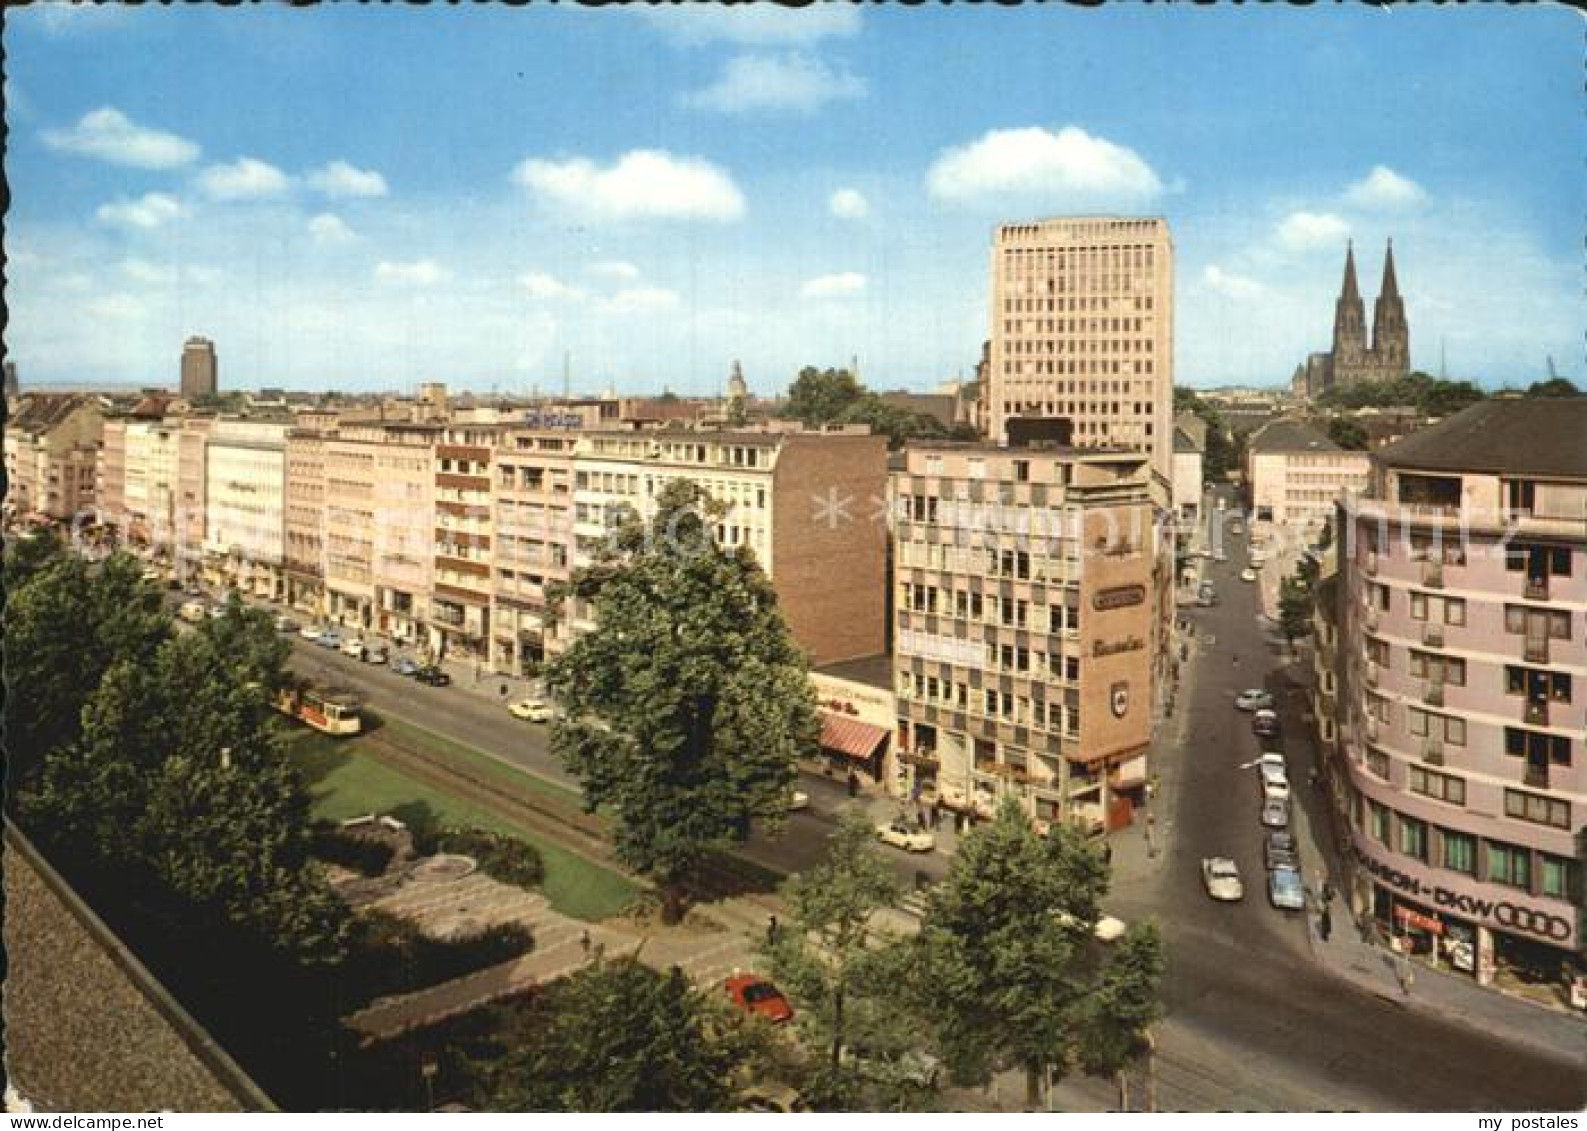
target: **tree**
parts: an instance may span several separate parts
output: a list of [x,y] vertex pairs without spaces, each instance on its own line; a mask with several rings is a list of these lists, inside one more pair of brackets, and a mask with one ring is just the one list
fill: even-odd
[[793,910],[793,923],[781,926],[764,949],[777,980],[800,1004],[797,1027],[814,1067],[802,1094],[820,1110],[862,1109],[866,1083],[844,1051],[861,1046],[873,1060],[891,1059],[909,1049],[913,1028],[888,987],[896,984],[898,944],[873,945],[869,925],[876,911],[896,905],[901,893],[891,866],[877,853],[874,830],[862,811],[851,810],[842,815],[823,862],[796,875],[784,885],[783,893]]
[[1279,605],[1280,611],[1280,626],[1287,640],[1292,644],[1295,640],[1310,634],[1312,612],[1309,587],[1299,578],[1285,578],[1281,584]]
[[839,421],[847,410],[862,398],[866,390],[848,370],[820,369],[804,367],[789,388],[788,397],[781,414],[786,418],[800,420],[808,427],[820,427]]
[[734,1079],[757,1049],[749,1024],[727,1014],[726,1003],[710,1000],[690,986],[678,967],[662,975],[628,958],[598,963],[552,985],[522,1020],[510,1053],[499,1062],[479,1066],[493,1086],[493,1110],[569,1112],[717,1112],[734,1110]]
[[1329,419],[1327,426],[1327,435],[1335,444],[1344,449],[1362,451],[1367,450],[1369,443],[1367,432],[1360,422],[1348,417],[1336,416]]
[[1045,1080],[1070,1068],[1108,1061],[1102,1049],[1087,1060],[1086,1041],[1098,1033],[1108,1033],[1115,1049],[1131,1045],[1154,1013],[1147,1005],[1157,997],[1156,964],[1148,959],[1158,948],[1151,927],[1135,927],[1110,954],[1092,935],[1108,880],[1102,852],[1075,828],[1058,824],[1045,836],[1039,835],[1012,798],[1003,803],[992,822],[963,842],[945,880],[932,892],[913,960],[919,976],[914,993],[957,1080],[982,1084],[999,1070],[1020,1066],[1026,1071],[1028,1100],[1037,1103]]
[[840,414],[837,423],[862,423],[869,426],[873,434],[886,436],[890,450],[897,450],[913,439],[946,437],[947,431],[938,419],[928,414],[914,412],[889,404],[873,393],[865,391]]
[[567,714],[552,727],[551,747],[582,784],[587,807],[610,805],[615,812],[614,845],[618,859],[660,886],[665,919],[675,922],[682,914],[686,883],[711,851],[746,836],[753,817],[779,819],[785,810],[797,755],[815,748],[819,728],[805,661],[782,619],[771,584],[747,548],[725,549],[713,542],[708,522],[721,512],[697,483],[674,480],[658,496],[656,517],[648,527],[630,515],[596,563],[577,572],[558,602],[570,595],[594,604],[596,626],[548,666],[546,680]]
[[1089,1074],[1104,1077],[1118,1074],[1146,1050],[1148,1029],[1163,1013],[1157,992],[1165,967],[1160,933],[1155,924],[1146,923],[1119,939],[1095,991],[1085,999],[1079,1012],[1078,1065]]
[[1569,379],[1561,377],[1553,377],[1547,380],[1535,382],[1526,390],[1526,396],[1537,398],[1564,398],[1580,396],[1582,391]]

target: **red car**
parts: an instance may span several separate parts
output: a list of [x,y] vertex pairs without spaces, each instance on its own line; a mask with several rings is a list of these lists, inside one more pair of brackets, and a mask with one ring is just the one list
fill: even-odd
[[788,1000],[777,987],[765,979],[753,974],[734,975],[726,981],[725,988],[737,1006],[746,1011],[760,1016],[774,1024],[785,1023],[793,1017],[794,1012]]

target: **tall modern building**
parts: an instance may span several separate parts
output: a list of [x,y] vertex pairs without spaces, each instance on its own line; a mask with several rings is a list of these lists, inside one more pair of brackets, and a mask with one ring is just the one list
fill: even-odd
[[1344,889],[1356,914],[1376,918],[1398,946],[1486,982],[1511,970],[1524,977],[1579,967],[1583,954],[1582,855],[1587,819],[1587,501],[1587,399],[1490,400],[1374,453],[1371,489],[1342,502],[1337,582],[1338,735],[1327,779],[1351,846]]
[[1315,397],[1332,388],[1346,388],[1363,383],[1403,377],[1409,373],[1408,327],[1402,298],[1399,294],[1391,241],[1386,250],[1382,279],[1369,335],[1364,304],[1358,285],[1352,245],[1348,245],[1341,295],[1337,299],[1331,352],[1311,354],[1297,369],[1292,380],[1293,390],[1300,396]]
[[213,341],[200,337],[191,337],[184,344],[181,365],[181,375],[180,392],[183,397],[214,395],[217,390],[217,359]]
[[1007,443],[1009,419],[1021,417],[1064,418],[1072,423],[1071,442],[1076,448],[1127,447],[1149,453],[1152,473],[1166,485],[1172,476],[1173,298],[1173,248],[1166,219],[1086,217],[1001,225],[995,232],[991,265],[991,331],[983,387],[983,423],[993,443]]

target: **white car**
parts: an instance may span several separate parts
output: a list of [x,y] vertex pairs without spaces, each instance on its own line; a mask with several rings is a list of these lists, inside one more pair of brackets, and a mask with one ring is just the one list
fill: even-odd
[[1243,884],[1234,860],[1223,857],[1210,857],[1202,859],[1201,866],[1203,881],[1208,894],[1212,899],[1222,902],[1235,902],[1243,899]]
[[323,636],[325,631],[323,626],[315,624],[308,624],[299,629],[299,635],[304,639],[311,641],[319,641]]
[[1240,692],[1235,699],[1235,705],[1239,710],[1248,711],[1254,711],[1273,708],[1274,700],[1272,694],[1264,689],[1252,688]]
[[1290,788],[1285,769],[1281,766],[1276,766],[1269,763],[1259,762],[1258,766],[1264,799],[1271,800],[1288,801],[1290,797]]
[[366,649],[365,645],[362,640],[355,639],[351,639],[342,644],[341,649],[342,654],[357,659],[361,660],[364,656]]
[[902,820],[895,820],[885,823],[880,823],[875,826],[878,837],[883,843],[912,852],[931,852],[935,845],[934,836],[928,832],[914,830]]
[[546,723],[552,718],[551,706],[541,699],[527,698],[513,702],[509,705],[508,710],[514,717],[536,723]]
[[789,793],[786,809],[790,812],[802,810],[808,808],[810,803],[809,795],[803,791],[795,789]]
[[1254,569],[1246,568],[1240,573],[1240,579],[1244,582],[1251,583],[1257,581],[1257,575]]
[[362,658],[365,663],[376,665],[385,664],[388,660],[388,653],[384,647],[379,644],[365,648]]

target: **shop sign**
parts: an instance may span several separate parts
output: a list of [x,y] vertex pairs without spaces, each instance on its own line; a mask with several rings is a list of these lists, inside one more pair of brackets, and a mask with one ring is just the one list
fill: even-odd
[[1145,644],[1142,638],[1135,636],[1129,636],[1120,640],[1110,641],[1093,641],[1092,655],[1096,658],[1144,650]]
[[1356,855],[1366,869],[1384,883],[1437,906],[1468,917],[1480,919],[1551,942],[1564,942],[1572,938],[1573,930],[1569,919],[1541,910],[1509,902],[1478,898],[1437,885],[1428,884],[1368,857],[1357,849]]
[[1113,684],[1110,690],[1110,707],[1114,717],[1122,719],[1128,711],[1129,701],[1129,682],[1122,681]]
[[1093,595],[1092,602],[1093,608],[1098,611],[1105,611],[1134,606],[1144,603],[1146,596],[1145,586],[1140,584],[1130,584],[1100,590]]
[[1407,907],[1397,905],[1394,909],[1394,916],[1411,926],[1433,934],[1442,934],[1444,929],[1443,924],[1438,920]]

